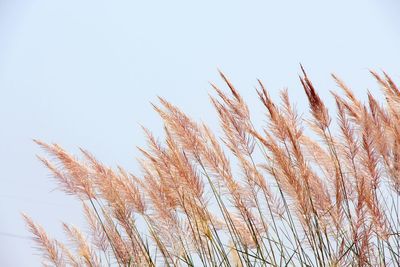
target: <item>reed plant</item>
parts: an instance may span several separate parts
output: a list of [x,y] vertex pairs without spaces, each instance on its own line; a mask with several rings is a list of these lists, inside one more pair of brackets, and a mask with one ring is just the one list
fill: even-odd
[[148,147],[140,148],[140,174],[129,173],[123,167],[111,168],[103,164],[83,148],[79,157],[70,154],[58,145],[34,140],[50,157],[38,157],[52,174],[61,190],[80,200],[90,231],[84,233],[65,222],[62,226],[68,238],[68,243],[53,239],[27,215],[23,215],[36,244],[43,255],[43,264],[47,266],[184,266],[400,266],[399,205],[400,183],[400,90],[388,75],[371,72],[381,88],[384,98],[378,99],[369,92],[366,104],[359,100],[346,84],[336,76],[332,75],[339,89],[330,93],[337,106],[329,110],[302,67],[300,81],[309,103],[309,114],[305,116],[298,114],[286,90],[280,92],[280,104],[273,101],[262,82],[258,81],[257,93],[265,110],[266,122],[262,129],[256,129],[248,106],[238,91],[224,74],[220,73],[227,89],[223,90],[211,83],[214,93],[210,98],[220,122],[223,136],[218,136],[205,124],[194,121],[177,107],[161,97],[153,107],[163,121],[164,136],[162,141],[143,128]]

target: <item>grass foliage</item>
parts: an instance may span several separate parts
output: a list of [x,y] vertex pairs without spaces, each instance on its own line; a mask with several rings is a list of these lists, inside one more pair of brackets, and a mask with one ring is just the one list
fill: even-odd
[[58,145],[35,141],[50,155],[50,159],[40,158],[55,178],[61,190],[81,200],[90,231],[84,233],[70,224],[62,224],[69,241],[65,244],[48,236],[43,228],[24,215],[27,225],[43,255],[43,264],[53,266],[400,266],[399,205],[400,183],[400,90],[388,75],[371,72],[382,90],[385,101],[379,101],[369,93],[367,102],[363,104],[340,79],[333,75],[339,89],[331,94],[336,103],[336,109],[328,110],[303,68],[300,81],[309,102],[310,114],[305,118],[299,115],[290,100],[287,91],[282,91],[280,104],[273,101],[260,80],[257,91],[267,117],[263,130],[255,129],[247,104],[225,75],[220,73],[228,89],[223,90],[213,84],[214,93],[210,100],[219,118],[223,136],[217,138],[207,125],[193,121],[178,108],[161,97],[154,108],[164,122],[165,137],[160,141],[144,128],[148,146],[140,149],[141,174],[130,174],[121,167],[114,169],[104,165],[85,149],[77,158]]

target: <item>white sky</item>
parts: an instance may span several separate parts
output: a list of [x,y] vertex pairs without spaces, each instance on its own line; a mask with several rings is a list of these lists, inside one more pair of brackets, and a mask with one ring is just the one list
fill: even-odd
[[[256,100],[254,88],[257,78],[261,78],[275,97],[279,89],[287,87],[300,108],[305,106],[305,98],[298,82],[299,62],[305,66],[323,98],[329,97],[328,91],[335,88],[329,74],[334,71],[361,95],[367,87],[375,91],[377,87],[367,69],[386,70],[398,81],[400,73],[400,21],[398,17],[400,6],[395,0],[317,1],[173,1],[73,1],[36,1],[0,0],[0,180],[0,266],[40,266],[39,258],[33,255],[32,242],[24,239],[28,234],[19,214],[23,210],[46,227],[53,236],[61,236],[60,220],[80,224],[81,220],[79,207],[73,199],[53,190],[56,186],[34,155],[42,152],[32,143],[31,138],[38,138],[48,142],[57,142],[75,153],[79,145],[90,150],[101,160],[113,166],[119,164],[134,172],[138,169],[134,157],[138,155],[135,146],[145,143],[139,124],[147,126],[157,134],[161,133],[161,123],[148,104],[160,94],[181,107],[196,118],[215,124],[216,120],[208,102],[209,80],[221,84],[216,71],[219,67],[231,78],[252,107]],[[263,120],[260,111],[254,117]]]

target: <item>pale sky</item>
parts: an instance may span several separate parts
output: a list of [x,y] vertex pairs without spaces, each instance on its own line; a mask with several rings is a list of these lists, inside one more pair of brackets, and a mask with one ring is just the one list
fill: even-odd
[[[0,266],[41,266],[39,259],[20,216],[20,212],[26,212],[48,229],[50,236],[63,237],[59,222],[64,221],[81,225],[81,210],[73,198],[54,190],[55,183],[34,155],[43,153],[32,143],[32,137],[48,142],[56,142],[75,153],[79,146],[89,150],[101,160],[112,166],[119,164],[137,173],[135,158],[138,154],[135,146],[145,144],[139,124],[143,124],[159,135],[162,129],[160,122],[148,102],[155,102],[157,95],[163,96],[196,118],[216,124],[216,120],[207,97],[211,91],[208,81],[214,81],[222,85],[217,73],[218,67],[229,76],[252,107],[258,105],[254,89],[257,77],[263,80],[274,97],[281,88],[287,87],[299,107],[305,106],[305,98],[298,81],[299,63],[304,65],[323,98],[327,98],[330,90],[336,88],[329,74],[334,71],[361,95],[367,88],[376,91],[378,87],[368,73],[368,69],[387,70],[398,82],[400,73],[400,5],[397,0],[275,1],[186,1],[76,1],[36,1],[0,0],[0,179]],[[253,117],[262,121],[264,115],[258,111]]]

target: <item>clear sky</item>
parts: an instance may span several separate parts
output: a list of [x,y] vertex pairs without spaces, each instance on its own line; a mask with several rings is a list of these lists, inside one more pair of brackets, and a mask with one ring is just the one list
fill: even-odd
[[[328,91],[336,87],[328,74],[335,72],[358,92],[363,93],[367,87],[374,91],[377,87],[367,69],[386,70],[398,81],[400,73],[400,4],[397,0],[275,1],[220,1],[216,0],[188,1],[87,1],[83,0],[53,1],[38,1],[0,0],[0,262],[0,266],[41,266],[33,248],[20,216],[22,210],[46,227],[53,236],[62,236],[60,222],[65,221],[81,225],[80,208],[72,198],[54,190],[55,184],[34,155],[42,152],[32,143],[32,138],[59,143],[74,153],[79,145],[91,151],[101,160],[112,166],[119,164],[137,173],[135,158],[138,154],[135,146],[144,144],[139,124],[147,126],[157,134],[161,132],[160,121],[151,109],[150,102],[160,95],[177,104],[194,117],[215,124],[216,120],[209,104],[208,95],[211,91],[208,82],[213,81],[222,84],[217,74],[218,67],[229,76],[252,106],[256,99],[254,89],[257,77],[264,81],[274,97],[281,88],[288,87],[290,94],[300,107],[306,102],[298,82],[299,62],[305,66],[323,98],[328,97]],[[262,119],[262,114],[258,111],[256,118]]]

